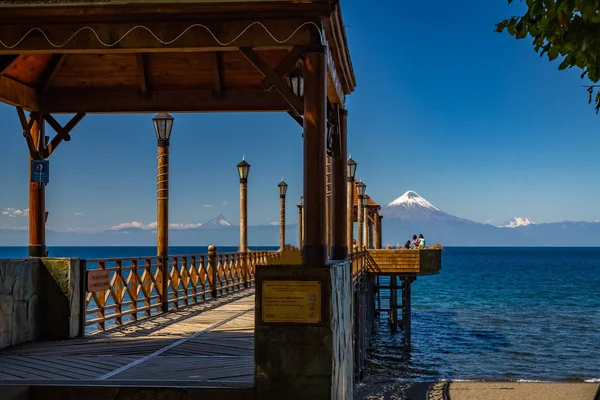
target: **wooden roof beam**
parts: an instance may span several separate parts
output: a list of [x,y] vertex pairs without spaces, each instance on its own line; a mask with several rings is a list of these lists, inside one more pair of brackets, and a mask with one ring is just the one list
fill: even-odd
[[[299,59],[303,57],[304,51],[304,47],[296,46],[288,53],[274,70],[278,76],[282,77],[290,73],[295,67]],[[264,78],[260,85],[266,90],[271,90],[273,87],[268,78]]]
[[213,89],[154,89],[148,96],[142,95],[136,90],[123,88],[111,88],[107,89],[99,88],[52,88],[46,93],[41,102],[44,112],[53,113],[141,113],[160,112],[166,110],[173,112],[279,112],[291,111],[291,108],[277,91],[265,91],[258,89],[228,89],[226,98],[220,99],[214,97]]
[[39,112],[32,112],[29,119],[26,118],[24,111],[22,107],[17,106],[16,108],[23,131],[23,136],[25,137],[28,148],[32,159],[38,160],[42,160],[42,154],[37,150],[37,146],[34,142],[33,138],[31,134],[31,129],[35,121],[40,119]]
[[50,88],[63,65],[66,58],[65,54],[53,54],[47,66],[43,72],[40,81],[39,85],[39,90],[42,94]]
[[302,116],[304,112],[303,100],[292,91],[292,90],[270,66],[251,48],[240,48],[240,52],[256,67],[275,88],[288,103],[294,112]]
[[[0,54],[26,53],[30,54],[113,53],[139,53],[185,51],[232,51],[242,47],[279,49],[306,45],[310,43],[313,26],[307,25],[300,29],[285,43],[277,43],[271,36],[278,38],[287,38],[299,27],[306,22],[306,19],[279,19],[257,20],[235,19],[204,20],[200,18],[194,20],[144,21],[94,23],[81,23],[75,22],[50,24],[4,23],[0,24],[0,39],[10,47],[0,45]],[[57,47],[53,46],[42,34],[30,34],[22,38],[31,28],[38,28],[48,36]],[[224,45],[217,42],[209,32],[198,24],[209,27]],[[256,24],[249,26],[256,22],[262,22],[269,30],[270,34],[262,27]],[[226,44],[245,31],[234,43]],[[104,44],[99,41],[91,30],[95,32]],[[84,26],[92,29],[81,30]],[[70,40],[74,32],[79,32]],[[184,34],[171,43],[180,34]],[[165,44],[155,38],[160,38]]]
[[0,75],[0,101],[16,107],[21,107],[29,111],[39,111],[39,97],[37,91],[33,88],[16,81],[8,77]]
[[140,86],[140,91],[145,94],[148,94],[151,90],[147,65],[147,58],[148,58],[147,54],[142,53],[138,53],[136,56],[136,61],[137,65],[139,82]]
[[212,61],[213,85],[214,96],[217,98],[221,98],[225,97],[224,87],[223,80],[223,76],[222,53],[220,52],[214,52],[212,55]]
[[1,75],[16,61],[19,56],[17,55],[0,55],[0,75]]
[[54,130],[57,134],[55,136],[52,140],[44,150],[44,158],[48,158],[54,151],[62,141],[71,141],[70,133],[81,120],[85,117],[86,113],[77,113],[64,127],[59,123],[48,113],[44,113],[43,117]]

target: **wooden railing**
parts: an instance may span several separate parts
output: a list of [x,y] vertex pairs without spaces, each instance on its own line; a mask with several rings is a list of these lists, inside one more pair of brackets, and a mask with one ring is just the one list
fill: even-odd
[[[141,257],[135,258],[85,260],[85,270],[109,270],[110,288],[103,291],[86,293],[85,302],[85,324],[87,333],[98,330],[102,331],[112,327],[119,326],[158,314],[162,312],[163,295],[162,275],[160,259],[156,257]],[[169,280],[167,284],[168,308],[173,309],[203,302],[210,298],[215,298],[254,285],[256,265],[266,264],[277,253],[269,251],[254,251],[246,253],[219,253],[215,251],[207,254],[169,256],[168,261],[168,274]]]
[[349,254],[349,257],[352,263],[352,276],[353,282],[360,278],[363,274],[367,272],[369,263],[368,262],[368,257],[369,255],[367,250],[362,250],[364,251],[360,251],[354,252]]

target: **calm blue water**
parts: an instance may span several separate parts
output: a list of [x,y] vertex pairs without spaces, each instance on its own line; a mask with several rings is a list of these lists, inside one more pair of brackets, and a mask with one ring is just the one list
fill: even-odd
[[418,278],[413,285],[413,350],[409,356],[403,354],[401,333],[391,334],[383,315],[377,327],[367,372],[371,378],[397,378],[409,380],[460,379],[515,380],[598,380],[600,376],[600,248],[446,248],[443,253],[442,272],[438,275]]
[[[410,355],[403,354],[401,333],[391,333],[383,315],[378,325],[369,356],[368,379],[434,380],[438,379],[537,380],[600,380],[600,248],[446,248],[443,253],[443,267],[439,275],[418,278],[413,285],[413,350]],[[152,256],[156,254],[156,247],[50,247],[49,252],[52,257],[98,258]],[[19,258],[27,256],[27,248],[0,247],[0,258]],[[169,254],[202,254],[207,252],[207,247],[171,247]],[[219,252],[234,252],[237,247],[218,247]]]

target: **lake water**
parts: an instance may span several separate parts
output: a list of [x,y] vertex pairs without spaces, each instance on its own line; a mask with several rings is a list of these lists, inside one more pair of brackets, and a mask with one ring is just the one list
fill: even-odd
[[[446,248],[443,253],[443,267],[439,275],[418,278],[413,287],[412,353],[403,353],[401,333],[390,333],[384,314],[377,324],[367,367],[367,380],[413,381],[446,379],[461,380],[575,380],[598,381],[600,377],[600,248]],[[97,258],[151,256],[156,254],[156,247],[49,247],[51,257]],[[0,247],[0,258],[20,258],[28,256],[26,247]],[[170,247],[170,254],[207,254],[207,247]],[[237,247],[218,247],[218,252],[235,252]]]

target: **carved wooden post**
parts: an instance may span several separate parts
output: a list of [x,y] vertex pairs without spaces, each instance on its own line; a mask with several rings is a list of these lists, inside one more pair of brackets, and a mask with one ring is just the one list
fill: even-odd
[[243,254],[241,256],[243,280],[245,288],[249,287],[249,273],[246,253],[248,252],[247,231],[247,186],[250,164],[245,161],[244,157],[241,162],[237,164],[237,167],[240,180],[240,239],[239,252]]
[[335,260],[341,260],[346,258],[348,253],[347,240],[347,209],[348,205],[347,178],[347,151],[346,110],[335,108],[338,113],[338,129],[340,145],[340,153],[333,159],[332,170],[332,187],[333,209],[332,228],[333,226],[332,241],[331,258]]
[[368,209],[369,199],[370,199],[368,195],[363,196],[363,204],[364,208],[363,213],[363,233],[362,231],[363,239],[363,245],[366,249],[369,245],[369,237],[368,233],[369,227],[369,207]]
[[[46,257],[45,227],[45,183],[32,182],[29,178],[29,257]],[[41,114],[37,113],[32,113],[31,117],[33,121],[29,132],[23,132],[24,136],[30,134],[35,149],[40,154],[44,154],[45,140],[45,132],[44,125]],[[33,159],[30,154],[30,169]]]
[[363,199],[364,196],[359,194],[356,207],[357,209],[357,246],[359,252],[363,249],[363,224],[364,220],[363,215],[364,214]]
[[285,246],[285,195],[280,195],[280,250],[283,251]]
[[217,247],[211,244],[208,248],[208,264],[209,268],[208,275],[210,287],[211,295],[214,298],[216,298],[218,294],[217,289]]
[[374,248],[377,249],[381,249],[381,216],[379,212],[375,212],[374,216],[375,220],[374,227]]
[[286,223],[285,219],[286,197],[287,190],[288,186],[283,179],[278,185],[278,190],[280,197],[280,219],[279,223],[280,229],[280,251],[283,251],[285,247],[285,223]]
[[168,312],[169,284],[168,235],[168,176],[169,170],[168,166],[169,162],[169,146],[168,142],[159,142],[158,151],[157,187],[157,208],[158,213],[157,218],[157,255],[161,265],[162,287],[162,292],[161,307],[163,312]]
[[325,159],[326,153],[326,63],[325,59],[326,47],[319,44],[315,44],[307,49],[304,66],[304,186],[304,229],[305,233],[303,251],[303,264],[315,266],[325,265],[327,260],[325,223],[326,183]]

